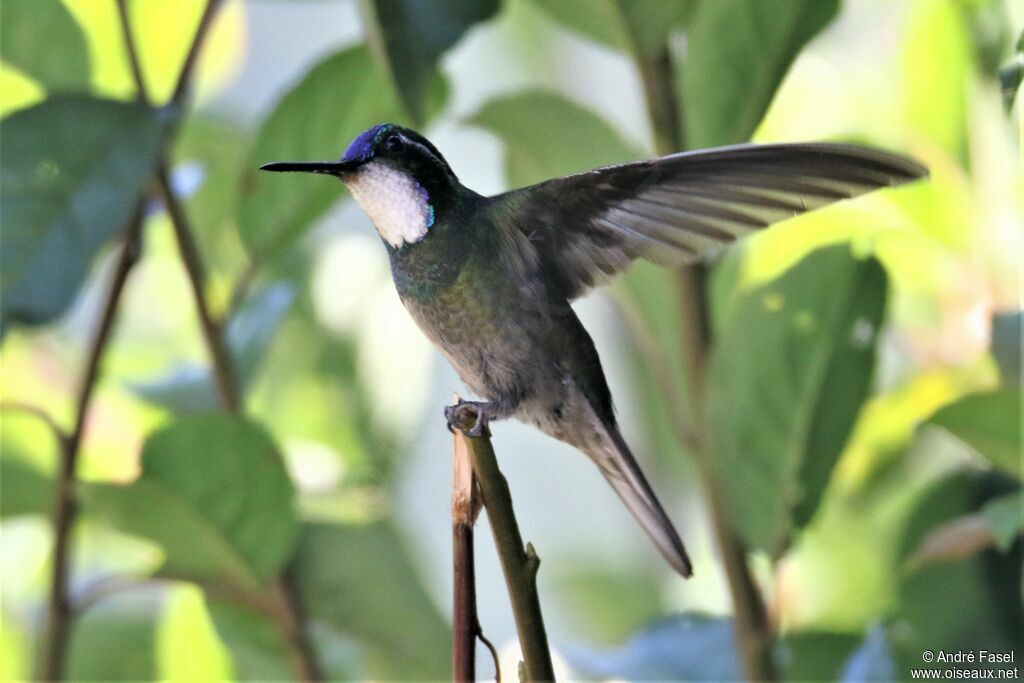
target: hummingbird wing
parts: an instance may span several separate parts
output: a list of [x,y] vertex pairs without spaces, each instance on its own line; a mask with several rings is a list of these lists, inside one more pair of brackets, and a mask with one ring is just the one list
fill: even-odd
[[675,154],[650,160],[612,166],[554,179],[494,197],[492,207],[506,217],[514,215],[516,224],[537,250],[543,274],[553,279],[568,299],[576,298],[602,280],[626,268],[635,258],[644,257],[663,264],[681,264],[701,260],[725,244],[784,219],[882,187],[902,184],[927,175],[927,168],[906,157],[862,146],[828,143],[801,143],[795,144],[741,145]]

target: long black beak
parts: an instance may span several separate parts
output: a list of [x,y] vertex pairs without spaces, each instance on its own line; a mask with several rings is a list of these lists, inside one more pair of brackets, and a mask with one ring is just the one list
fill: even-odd
[[360,165],[360,161],[328,161],[324,162],[274,162],[265,164],[260,167],[261,170],[277,172],[303,172],[333,175],[338,176],[355,170]]

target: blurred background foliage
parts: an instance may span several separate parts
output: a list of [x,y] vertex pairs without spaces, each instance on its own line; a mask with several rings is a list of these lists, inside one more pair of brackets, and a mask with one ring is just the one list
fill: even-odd
[[[490,193],[590,167],[652,155],[673,138],[692,148],[745,141],[848,140],[903,151],[930,166],[930,180],[804,215],[725,251],[713,271],[709,294],[715,341],[708,370],[710,467],[753,562],[779,640],[775,660],[788,679],[904,679],[924,649],[1007,649],[1021,642],[1021,255],[1024,251],[1019,85],[1024,7],[1011,0],[689,0],[627,3],[616,0],[230,0],[221,6],[196,68],[194,101],[186,111],[137,104],[114,0],[4,0],[0,5],[3,420],[0,465],[0,677],[16,681],[33,675],[49,593],[54,479],[82,368],[124,231],[160,157],[169,157],[173,190],[184,201],[208,274],[201,294],[220,321],[244,399],[241,414],[221,412],[190,290],[163,203],[145,202],[141,259],[130,277],[80,447],[80,517],[72,537],[70,679],[287,680],[296,672],[275,591],[281,575],[302,608],[320,665],[333,679],[445,678],[449,665],[449,441],[439,411],[459,384],[399,306],[373,230],[336,183],[258,173],[266,160],[334,158],[360,130],[385,120],[417,126],[436,142],[467,186]],[[602,353],[625,427],[695,553],[696,579],[682,583],[660,561],[585,459],[521,425],[496,425],[496,446],[514,493],[523,532],[544,559],[539,584],[554,651],[566,676],[721,680],[742,675],[729,623],[730,601],[715,553],[695,468],[679,435],[686,395],[674,274],[644,263],[578,306]],[[204,7],[200,0],[129,0],[127,4],[152,102],[167,101]],[[480,541],[478,577],[482,625],[515,672],[514,632],[494,551]],[[672,97],[683,113],[674,131],[657,118],[658,98]]]

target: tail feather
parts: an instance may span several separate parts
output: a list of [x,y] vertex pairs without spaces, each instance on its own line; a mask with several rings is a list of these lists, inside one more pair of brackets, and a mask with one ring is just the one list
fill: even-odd
[[639,466],[615,425],[606,425],[604,430],[607,438],[602,440],[607,444],[600,454],[593,453],[589,454],[619,496],[671,566],[684,577],[689,578],[692,574],[692,565],[682,541],[646,479]]

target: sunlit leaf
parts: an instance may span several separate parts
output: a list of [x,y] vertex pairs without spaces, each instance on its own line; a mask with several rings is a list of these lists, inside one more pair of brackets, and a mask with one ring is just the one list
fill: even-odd
[[846,244],[814,252],[778,280],[740,294],[714,343],[708,379],[708,427],[710,432],[711,462],[730,508],[730,516],[750,545],[776,554],[786,547],[793,529],[804,526],[813,515],[869,389],[874,367],[875,341],[886,306],[887,279],[876,260],[856,261]]
[[903,70],[906,114],[913,129],[928,136],[955,158],[966,161],[967,111],[967,97],[971,68],[970,39],[967,34],[962,8],[952,0],[916,0],[910,3],[906,24],[907,35],[902,45],[901,65]]
[[19,69],[50,91],[88,90],[90,65],[85,37],[73,17],[59,0],[5,0],[0,6],[0,58]]
[[142,453],[142,475],[130,485],[92,484],[85,489],[86,508],[127,534],[142,536],[159,544],[167,555],[160,574],[197,580],[223,580],[252,589],[278,572],[291,553],[296,531],[292,486],[273,441],[260,426],[239,417],[212,413],[184,417],[149,436]]
[[239,220],[241,237],[252,258],[259,261],[268,259],[291,243],[343,193],[343,185],[336,178],[298,174],[270,174],[257,170],[261,164],[272,161],[329,159],[339,157],[349,142],[365,129],[380,122],[398,119],[398,106],[390,88],[381,87],[384,75],[365,49],[356,47],[332,54],[311,69],[300,82],[284,96],[262,126],[243,178]]
[[368,37],[394,83],[405,108],[414,122],[421,126],[427,118],[427,100],[432,79],[438,79],[437,63],[442,54],[456,43],[465,32],[475,24],[491,18],[499,8],[499,0],[476,0],[472,2],[457,0],[366,0],[360,5],[364,12],[364,24],[369,28]]
[[66,311],[90,268],[93,259],[106,241],[125,227],[163,146],[165,127],[157,113],[140,105],[119,103],[82,96],[50,98],[39,105],[16,112],[2,121],[4,133],[0,145],[0,201],[4,208],[2,228],[3,249],[0,264],[3,293],[0,326],[10,322],[43,323]]
[[928,422],[945,428],[990,460],[995,465],[1016,476],[1021,477],[1021,461],[1024,438],[1022,431],[1021,392],[1017,389],[1002,389],[994,391],[970,395],[936,413]]
[[308,524],[303,530],[296,555],[295,567],[298,590],[306,612],[312,618],[356,639],[366,647],[366,667],[370,678],[388,680],[409,678],[442,679],[450,676],[450,629],[425,591],[409,556],[393,528],[383,522],[369,525]]
[[838,10],[838,0],[778,0],[768,3],[758,0],[716,0],[700,3],[688,33],[688,43],[684,62],[678,78],[679,96],[684,104],[684,123],[687,145],[693,149],[743,142],[751,136],[767,109],[779,84],[802,47],[832,19]]
[[646,628],[635,635],[620,649],[608,651],[594,651],[578,647],[568,648],[564,653],[576,675],[599,679],[720,681],[742,679],[742,669],[736,652],[732,624],[726,619],[697,615],[684,615],[662,621]]
[[467,122],[491,131],[505,142],[505,164],[507,184],[512,187],[520,187],[551,178],[600,166],[640,158],[642,153],[627,146],[608,124],[592,113],[555,94],[538,91],[529,91],[493,100]]
[[165,608],[158,626],[156,648],[159,681],[190,683],[224,681],[234,679],[229,655],[224,645],[218,638],[204,603],[201,591],[194,586],[184,585],[176,588],[168,595]]

